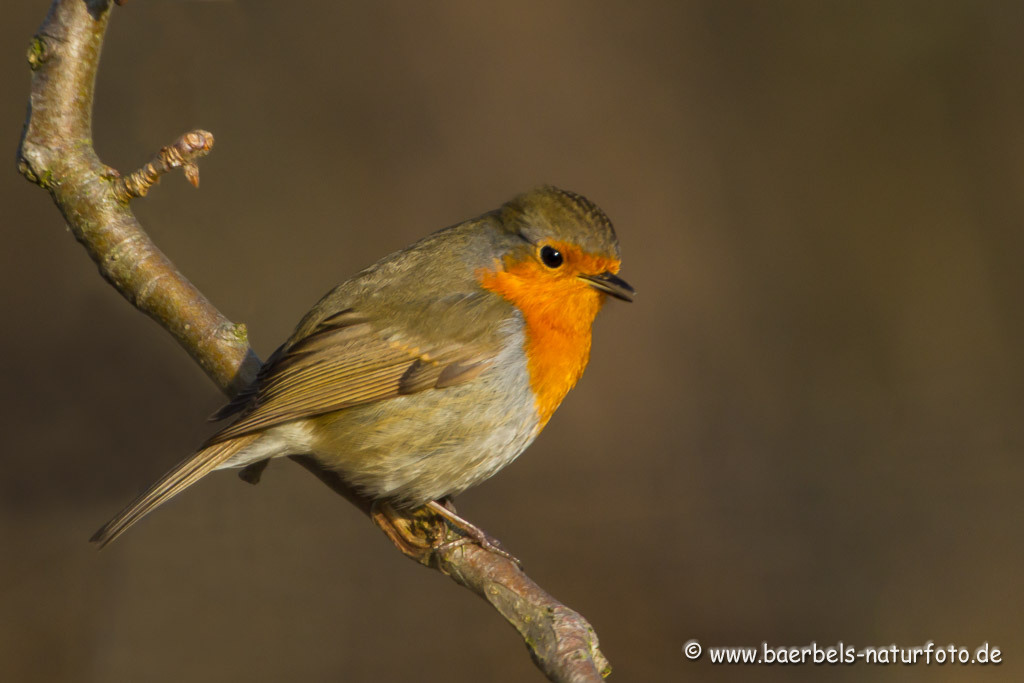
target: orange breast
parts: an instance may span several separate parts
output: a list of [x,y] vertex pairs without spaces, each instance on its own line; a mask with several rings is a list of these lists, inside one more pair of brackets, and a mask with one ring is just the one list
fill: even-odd
[[[500,294],[522,312],[526,326],[526,351],[531,384],[540,421],[538,429],[543,428],[569,391],[579,380],[589,360],[592,324],[605,296],[570,272],[553,271],[532,260],[507,265],[504,269],[479,271],[478,278],[483,287]],[[596,273],[598,264],[592,264]],[[609,263],[616,271],[617,265]]]

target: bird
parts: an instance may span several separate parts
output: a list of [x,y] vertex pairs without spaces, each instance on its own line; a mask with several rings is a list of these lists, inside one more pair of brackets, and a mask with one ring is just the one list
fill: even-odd
[[303,317],[290,337],[263,364],[255,380],[210,419],[231,421],[97,531],[90,540],[104,547],[149,513],[215,469],[240,468],[256,476],[270,459],[305,454],[370,500],[404,511],[427,505],[490,549],[497,549],[489,537],[443,503],[508,466],[533,442],[585,370],[590,357],[593,321],[608,296],[632,302],[635,290],[618,276],[621,260],[618,238],[609,217],[584,195],[545,185],[519,195],[493,211],[436,232],[370,266],[331,290]]

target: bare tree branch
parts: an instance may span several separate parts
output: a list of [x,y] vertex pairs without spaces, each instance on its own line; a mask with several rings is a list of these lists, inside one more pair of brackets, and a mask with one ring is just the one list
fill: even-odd
[[[248,345],[245,326],[230,322],[185,278],[147,236],[127,204],[131,198],[143,196],[162,174],[181,165],[192,184],[199,184],[195,160],[207,153],[214,142],[211,134],[195,130],[162,150],[151,162],[124,178],[100,161],[91,143],[91,117],[95,77],[110,10],[110,0],[55,0],[27,53],[33,72],[28,113],[18,153],[18,168],[29,180],[49,191],[72,232],[99,268],[101,275],[135,306],[171,333],[221,390],[233,396],[252,381],[261,364]],[[308,456],[292,458],[372,518],[404,554],[422,564],[433,567],[487,600],[523,637],[538,667],[553,681],[579,683],[599,681],[610,673],[610,666],[598,648],[597,636],[586,620],[542,590],[514,562],[469,543],[460,543],[460,536],[438,515],[424,508],[409,514],[380,514],[373,504],[347,487],[337,473],[323,470]],[[259,471],[251,471],[248,480],[258,480]]]
[[232,395],[252,381],[261,363],[249,348],[245,326],[232,324],[183,276],[148,237],[129,208],[114,192],[117,173],[100,162],[91,144],[91,118],[94,82],[104,34],[110,12],[107,0],[78,0],[53,3],[46,19],[29,46],[28,60],[33,72],[28,114],[18,154],[19,170],[31,181],[49,191],[75,237],[96,263],[102,276],[136,307],[165,327],[222,390]]

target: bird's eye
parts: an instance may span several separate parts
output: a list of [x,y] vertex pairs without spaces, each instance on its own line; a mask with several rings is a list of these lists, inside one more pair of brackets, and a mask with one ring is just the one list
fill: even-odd
[[556,249],[550,246],[544,246],[540,251],[540,256],[543,263],[550,268],[557,268],[562,265],[564,259],[562,253]]

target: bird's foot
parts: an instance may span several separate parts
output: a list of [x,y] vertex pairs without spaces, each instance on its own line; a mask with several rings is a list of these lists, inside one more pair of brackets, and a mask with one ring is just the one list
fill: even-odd
[[436,552],[450,549],[473,542],[485,549],[509,560],[522,569],[522,562],[516,557],[502,548],[498,540],[483,530],[457,514],[449,499],[445,499],[445,502],[431,501],[424,506],[441,516],[456,530],[465,535],[461,538],[436,544],[432,549]]

